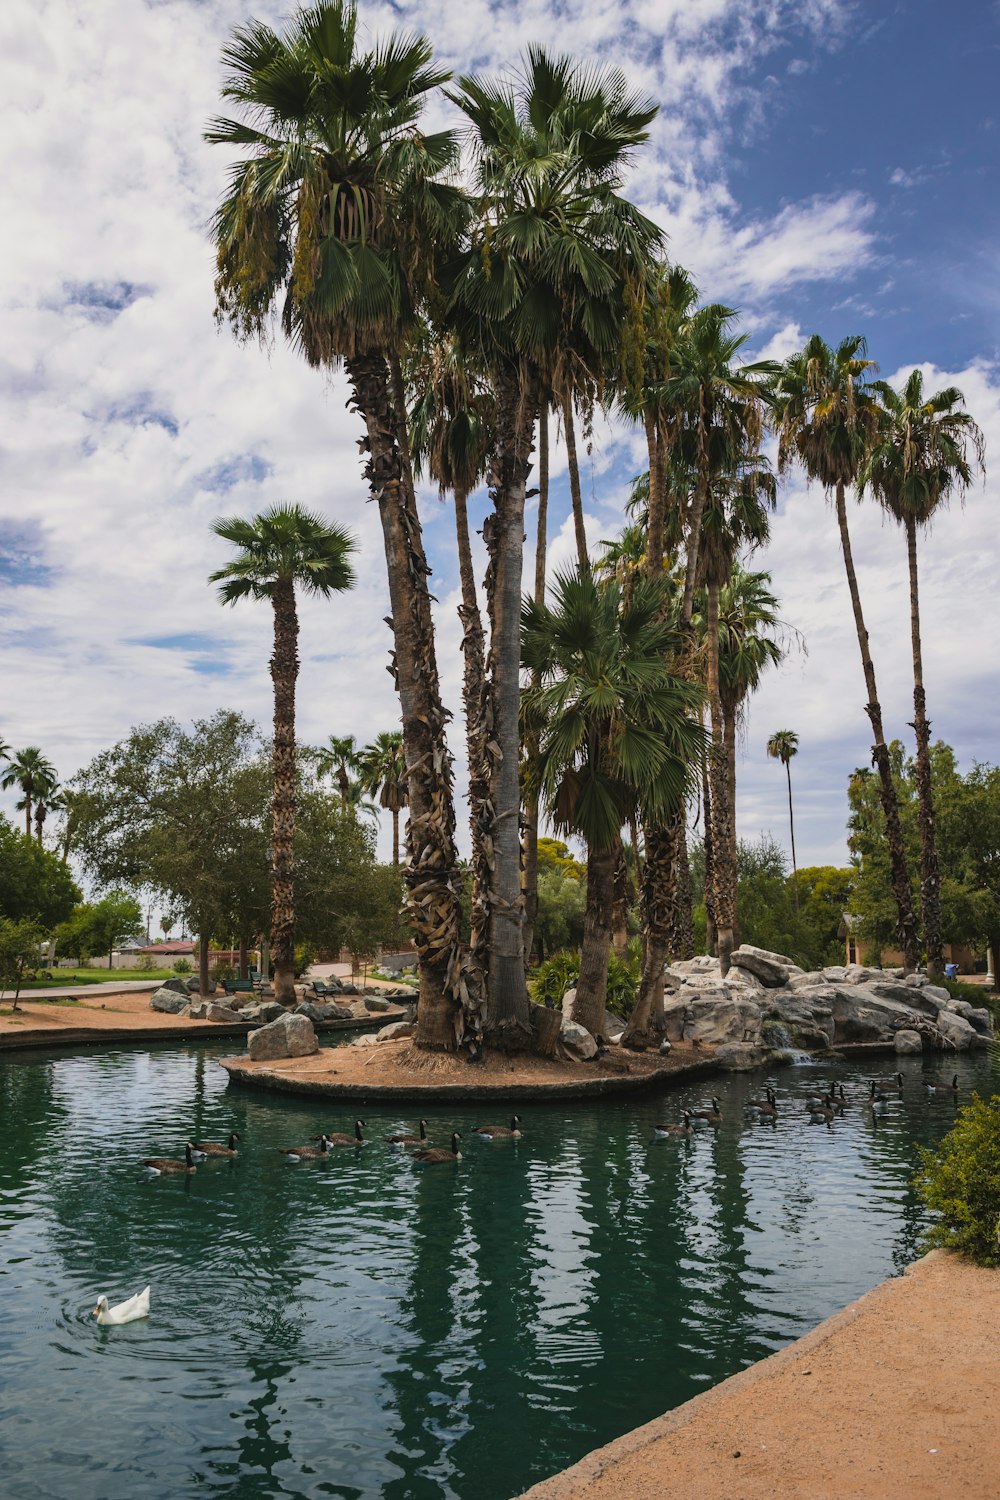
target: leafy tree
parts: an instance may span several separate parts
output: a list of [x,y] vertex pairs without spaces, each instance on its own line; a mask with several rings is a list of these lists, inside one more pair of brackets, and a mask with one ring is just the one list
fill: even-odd
[[32,812],[35,799],[48,795],[56,789],[57,777],[54,766],[44,756],[39,747],[28,747],[12,757],[0,778],[0,787],[7,789],[17,785],[23,796],[17,808],[25,813],[25,832],[31,837]]
[[924,1200],[937,1217],[927,1237],[930,1245],[946,1245],[972,1258],[976,1263],[988,1266],[1000,1266],[1000,1223],[997,1218],[1000,1201],[1000,1095],[987,1101],[976,1094],[959,1110],[956,1124],[935,1149],[920,1148],[922,1167],[914,1180]]
[[140,902],[124,890],[112,890],[98,902],[80,904],[67,921],[56,930],[56,942],[82,960],[104,954],[108,955],[108,968],[112,969],[114,944],[119,940],[141,931],[143,914]]
[[18,999],[23,978],[38,965],[40,946],[44,937],[44,930],[38,922],[28,918],[12,920],[0,916],[0,990],[13,988],[12,1014],[18,1011]]
[[219,597],[225,605],[247,598],[271,601],[274,619],[274,646],[270,665],[274,697],[270,936],[276,998],[283,1003],[294,1003],[294,850],[296,799],[295,694],[299,665],[297,646],[299,631],[295,587],[324,598],[352,587],[355,578],[349,560],[355,544],[349,534],[296,505],[276,506],[248,521],[238,518],[216,521],[213,531],[240,549],[237,556],[208,580],[220,584]]
[[32,919],[48,931],[68,917],[82,895],[64,862],[56,855],[44,849],[28,835],[20,833],[0,814],[0,916],[14,921]]
[[584,882],[574,875],[543,867],[538,872],[538,909],[535,927],[536,940],[544,959],[560,948],[579,949],[582,943],[586,900],[586,887]]
[[455,886],[454,805],[427,580],[428,574],[409,461],[400,351],[412,333],[421,301],[436,290],[438,251],[446,252],[462,229],[468,208],[462,191],[441,180],[457,164],[457,143],[450,133],[421,130],[418,123],[425,98],[449,76],[431,63],[431,49],[424,38],[393,35],[362,51],[356,7],[345,0],[324,0],[295,14],[282,35],[258,21],[236,30],[222,55],[227,71],[223,92],[239,117],[213,120],[206,139],[241,152],[213,225],[218,254],[217,313],[242,337],[266,336],[278,306],[285,333],[314,368],[344,363],[355,407],[365,423],[365,475],[383,523],[397,679],[409,771],[411,857],[406,884],[420,967],[419,1043],[452,1049],[460,1032],[459,897]]
[[903,527],[906,538],[909,576],[917,775],[921,836],[921,911],[928,972],[933,975],[943,975],[941,893],[930,763],[930,730],[923,679],[917,552],[917,528],[927,527],[953,491],[964,492],[973,479],[969,451],[983,468],[983,436],[971,416],[959,409],[965,403],[961,392],[953,386],[926,397],[921,370],[914,369],[900,392],[884,381],[872,386],[881,398],[876,437],[860,473],[860,491],[869,486],[893,518]]

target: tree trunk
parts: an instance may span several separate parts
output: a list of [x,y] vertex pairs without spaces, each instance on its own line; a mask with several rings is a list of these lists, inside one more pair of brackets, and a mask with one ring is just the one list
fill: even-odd
[[793,883],[795,910],[799,911],[799,893],[797,879],[797,866],[794,836],[793,802],[790,775],[790,758],[785,763],[788,786],[789,814],[790,822],[790,840],[793,869]]
[[620,848],[614,874],[612,917],[612,944],[614,955],[625,962],[628,955],[628,914],[631,883],[625,857],[624,849]]
[[487,689],[485,657],[485,638],[475,579],[468,522],[467,493],[457,486],[454,491],[457,545],[462,599],[458,611],[463,630],[463,688],[469,780],[468,791],[471,840],[472,888],[468,982],[475,992],[477,1008],[481,1008],[488,962],[488,937],[487,904],[491,875],[484,839],[492,817],[490,794],[491,769],[488,749],[491,706]]
[[576,441],[572,391],[563,396],[562,411],[566,444],[574,526],[579,565],[581,573],[589,572],[589,556],[584,521],[580,477]]
[[492,634],[490,656],[494,740],[500,752],[494,778],[493,875],[489,893],[489,961],[487,1030],[494,1042],[510,1049],[529,1045],[532,1038],[524,962],[519,819],[520,807],[520,736],[519,731],[521,586],[523,555],[525,497],[537,404],[530,377],[509,366],[499,376],[497,392],[497,457],[492,488],[496,521],[492,536],[491,607]]
[[248,979],[249,975],[249,963],[248,942],[246,934],[241,933],[239,940],[238,969],[238,977],[242,980]]
[[[531,964],[538,907],[538,841],[539,809],[537,797],[533,795],[526,800],[524,811],[524,846],[522,883],[524,899],[524,931],[523,942],[526,973]],[[540,403],[538,419],[539,470],[538,483],[538,510],[535,561],[534,598],[538,604],[544,603],[547,548],[547,515],[549,478],[548,399]],[[529,759],[538,752],[533,736],[524,748]],[[538,686],[537,673],[532,684]]]
[[909,971],[916,971],[919,955],[911,890],[899,814],[898,799],[883,730],[882,715],[854,565],[847,521],[845,486],[840,482],[836,488],[836,512],[868,697],[866,710],[872,726],[874,741],[872,759],[879,772],[880,797],[886,824],[886,833],[890,859],[891,884],[897,911],[897,940],[904,957],[904,966]]
[[209,972],[209,961],[210,941],[207,924],[200,924],[201,932],[198,940],[199,946],[199,992],[203,997],[208,996],[210,983]]
[[31,840],[32,804],[30,794],[25,791],[25,829],[26,837]]
[[604,1034],[609,959],[611,944],[611,915],[615,870],[618,858],[619,846],[617,841],[609,851],[589,851],[587,866],[587,891],[579,978],[571,1018],[596,1037]]
[[687,553],[684,590],[681,614],[681,628],[685,630],[689,627],[693,614],[693,605],[699,555],[701,526],[709,489],[709,458],[707,444],[707,416],[703,391],[700,398],[698,433],[698,478],[688,522]]
[[391,809],[392,823],[392,863],[394,868],[398,869],[400,864],[399,851],[399,810],[396,806]]
[[713,854],[712,802],[708,760],[702,766],[702,799],[704,832],[703,837],[704,863],[704,894],[706,913],[706,946],[709,954],[717,953],[718,935],[715,898],[715,870]]
[[278,579],[272,597],[274,616],[274,648],[270,664],[274,695],[271,903],[270,937],[274,971],[275,999],[281,1004],[294,1005],[294,846],[296,807],[295,698],[299,662],[297,647],[299,629],[292,577]]
[[418,956],[419,992],[416,1041],[420,1046],[452,1051],[463,1030],[459,937],[460,904],[456,880],[455,826],[451,764],[445,733],[446,714],[441,703],[427,578],[429,574],[413,492],[404,465],[405,430],[399,427],[396,402],[391,398],[386,360],[379,353],[354,356],[346,362],[355,407],[365,419],[367,434],[359,446],[368,454],[364,472],[379,507],[386,555],[394,645],[392,667],[400,699],[410,810],[407,833],[408,858],[405,876],[409,920]]
[[734,947],[740,945],[740,928],[738,906],[738,847],[736,823],[736,743],[737,707],[723,699],[722,705],[726,768],[731,830],[729,852],[729,865],[735,894],[733,915]]
[[720,970],[723,977],[728,973],[733,949],[736,906],[735,875],[731,859],[732,835],[732,816],[729,804],[727,762],[719,678],[719,584],[710,581],[708,585],[707,636],[707,681],[711,724],[711,746],[709,760],[711,799],[712,852],[715,876],[714,884]]
[[907,517],[906,529],[910,592],[910,605],[914,684],[914,728],[916,740],[916,778],[918,795],[921,842],[921,907],[927,971],[930,976],[941,976],[944,972],[939,864],[936,841],[935,819],[929,747],[931,727],[926,715],[926,703],[923,679],[919,605],[916,524],[912,517]]

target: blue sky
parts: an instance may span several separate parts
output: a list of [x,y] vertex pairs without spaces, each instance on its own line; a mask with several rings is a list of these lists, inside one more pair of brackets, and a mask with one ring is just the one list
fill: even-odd
[[[348,600],[304,604],[299,718],[304,739],[352,732],[363,741],[396,722],[387,662],[386,595],[378,519],[365,497],[343,379],[311,373],[285,348],[240,348],[212,322],[212,253],[204,228],[224,182],[225,156],[200,140],[206,119],[219,109],[220,48],[231,27],[253,15],[277,22],[286,7],[232,0],[8,0],[0,17],[0,96],[6,144],[0,376],[0,734],[15,745],[40,744],[65,778],[134,724],[170,714],[185,721],[231,705],[269,722],[269,618],[251,606],[222,611],[205,582],[227,553],[209,529],[217,514],[248,514],[277,499],[299,499],[355,530],[360,584]],[[616,63],[664,105],[628,185],[710,299],[740,307],[752,351],[783,357],[815,330],[831,340],[862,332],[887,379],[924,364],[929,385],[958,383],[987,437],[987,464],[1000,449],[997,131],[1000,6],[802,0],[469,0],[444,6],[407,0],[361,7],[365,27],[420,26],[455,70],[503,70],[531,39],[572,50],[588,62]],[[770,568],[784,615],[807,645],[767,679],[748,716],[739,766],[739,831],[785,838],[785,779],[763,749],[775,728],[795,728],[799,862],[844,861],[845,780],[869,756],[863,687],[833,518],[822,497],[795,475],[782,488],[771,546],[753,565]],[[998,757],[993,542],[997,482],[991,477],[940,520],[924,547],[925,667],[933,728],[954,744],[963,763]],[[911,715],[906,577],[902,541],[868,504],[851,511],[855,548],[889,733],[906,736]],[[582,477],[590,540],[613,535],[643,447],[633,432],[599,421]],[[451,511],[428,491],[420,499],[435,576],[439,653],[445,698],[460,711],[458,588]],[[564,460],[556,446],[551,564],[572,558]],[[465,774],[460,723],[451,734],[459,786]]]

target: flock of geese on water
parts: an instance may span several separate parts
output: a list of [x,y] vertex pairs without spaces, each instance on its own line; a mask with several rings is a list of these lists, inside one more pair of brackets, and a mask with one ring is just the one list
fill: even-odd
[[[889,1077],[867,1079],[868,1091],[857,1101],[852,1101],[845,1091],[843,1083],[831,1083],[825,1092],[815,1092],[806,1096],[805,1107],[808,1124],[831,1124],[851,1102],[863,1102],[876,1118],[887,1114],[891,1100],[901,1100],[904,1080],[901,1072]],[[654,1136],[659,1138],[678,1137],[690,1138],[701,1130],[722,1124],[723,1118],[718,1098],[713,1095],[710,1108],[683,1111],[681,1123],[668,1123],[654,1127]],[[778,1101],[774,1090],[768,1085],[764,1098],[747,1102],[744,1112],[762,1123],[778,1124],[779,1112]],[[951,1080],[935,1079],[924,1081],[923,1088],[927,1094],[957,1095],[959,1091],[958,1074],[954,1074]]]
[[[142,1164],[148,1176],[195,1173],[199,1161],[222,1158],[235,1158],[238,1154],[239,1132],[232,1132],[227,1143],[189,1140],[186,1144],[184,1158],[142,1158]],[[365,1119],[355,1119],[353,1134],[328,1131],[313,1137],[311,1144],[275,1148],[290,1162],[324,1160],[337,1148],[365,1146],[368,1142],[364,1135]],[[397,1133],[385,1136],[384,1140],[393,1147],[413,1148],[412,1159],[425,1163],[457,1162],[463,1158],[459,1146],[463,1136],[458,1132],[452,1132],[450,1148],[436,1147],[428,1143],[426,1119],[421,1119],[418,1124],[419,1134]],[[509,1125],[489,1124],[475,1127],[472,1133],[484,1139],[515,1139],[520,1137],[521,1116],[513,1115]]]

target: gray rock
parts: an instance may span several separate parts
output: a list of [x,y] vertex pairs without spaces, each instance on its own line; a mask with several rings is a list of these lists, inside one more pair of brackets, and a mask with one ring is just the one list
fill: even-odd
[[741,1043],[748,1042],[759,1043],[761,1038],[761,1010],[750,1000],[731,995],[723,1000],[698,996],[688,1004],[682,1040],[707,1044],[731,1042]]
[[901,1005],[910,1006],[916,1006],[919,1002],[929,998],[933,999],[930,989],[926,988],[915,993],[913,987],[909,986],[902,982],[879,979],[870,983],[867,987],[875,995],[881,998],[898,1001]]
[[927,983],[923,988],[923,994],[928,998],[937,1001],[939,1005],[944,1005],[952,999],[949,991],[942,986],[938,986]]
[[901,1027],[895,1034],[894,1045],[895,1052],[900,1055],[913,1055],[920,1054],[923,1049],[923,1041],[919,1032]]
[[205,1004],[205,1018],[210,1021],[221,1022],[237,1022],[243,1019],[240,1013],[229,1006],[215,1001],[210,1001]]
[[361,1019],[366,1018],[369,1013],[363,1000],[358,999],[349,1005],[350,1016],[355,1019]]
[[672,997],[666,997],[664,1003],[664,1025],[666,1038],[674,1042],[683,1040],[685,1026],[688,1014],[688,1002],[684,998]]
[[188,1002],[186,993],[181,994],[164,986],[154,991],[150,998],[149,1005],[155,1011],[168,1014],[177,1014],[187,1009]]
[[943,1008],[937,1014],[937,1025],[943,1036],[960,1051],[968,1050],[974,1045],[982,1045],[983,1041],[979,1034],[965,1018]]
[[767,1050],[748,1043],[728,1043],[719,1047],[714,1055],[713,1061],[725,1071],[742,1072],[753,1070],[765,1064],[768,1057]]
[[259,1029],[250,1032],[248,1036],[248,1048],[251,1060],[256,1061],[310,1055],[319,1050],[312,1022],[308,1017],[295,1014],[285,1014]]
[[844,966],[828,966],[823,969],[822,973],[824,980],[836,984],[842,984],[845,982],[846,970]]
[[188,982],[182,977],[178,976],[170,978],[163,982],[160,988],[166,990],[172,990],[187,997],[188,991]]
[[592,1035],[582,1026],[571,1020],[564,1020],[561,1027],[560,1038],[563,1044],[570,1053],[579,1060],[589,1060],[597,1054],[597,1044]]
[[734,966],[747,970],[757,976],[767,988],[784,986],[788,981],[791,969],[796,968],[786,957],[748,945],[742,945],[731,954],[731,961]]
[[929,983],[927,976],[920,974],[913,973],[903,975],[903,983],[913,988],[919,989],[927,987]]
[[825,979],[824,971],[809,971],[793,975],[789,981],[789,988],[798,989],[823,984]]
[[606,1011],[603,1028],[603,1035],[610,1042],[618,1042],[624,1033],[626,1023],[618,1016]]
[[856,964],[851,964],[844,967],[842,982],[853,985],[867,984],[885,978],[883,971]]
[[296,1014],[305,1015],[315,1024],[328,1022],[338,1019],[349,1019],[352,1013],[346,1008],[333,1003],[326,1003],[314,1001],[302,1001],[296,1008]]
[[371,1047],[376,1045],[378,1041],[378,1033],[374,1034],[364,1034],[353,1039],[350,1045],[356,1047]]
[[366,1008],[369,1012],[378,1013],[389,1011],[390,1006],[389,1002],[382,997],[365,995],[364,1002]]
[[284,1007],[275,1001],[265,1001],[249,1005],[242,1011],[241,1016],[242,1020],[254,1021],[263,1026],[277,1019],[285,1014]]
[[203,1020],[207,1018],[208,1001],[199,1000],[191,1003],[187,1008],[188,1014],[191,1018]]
[[361,993],[353,983],[347,982],[341,982],[339,992],[344,995],[352,996],[356,996]]
[[376,1034],[376,1040],[381,1041],[387,1041],[409,1037],[415,1033],[416,1029],[415,1024],[404,1021],[398,1021],[381,1028]]

